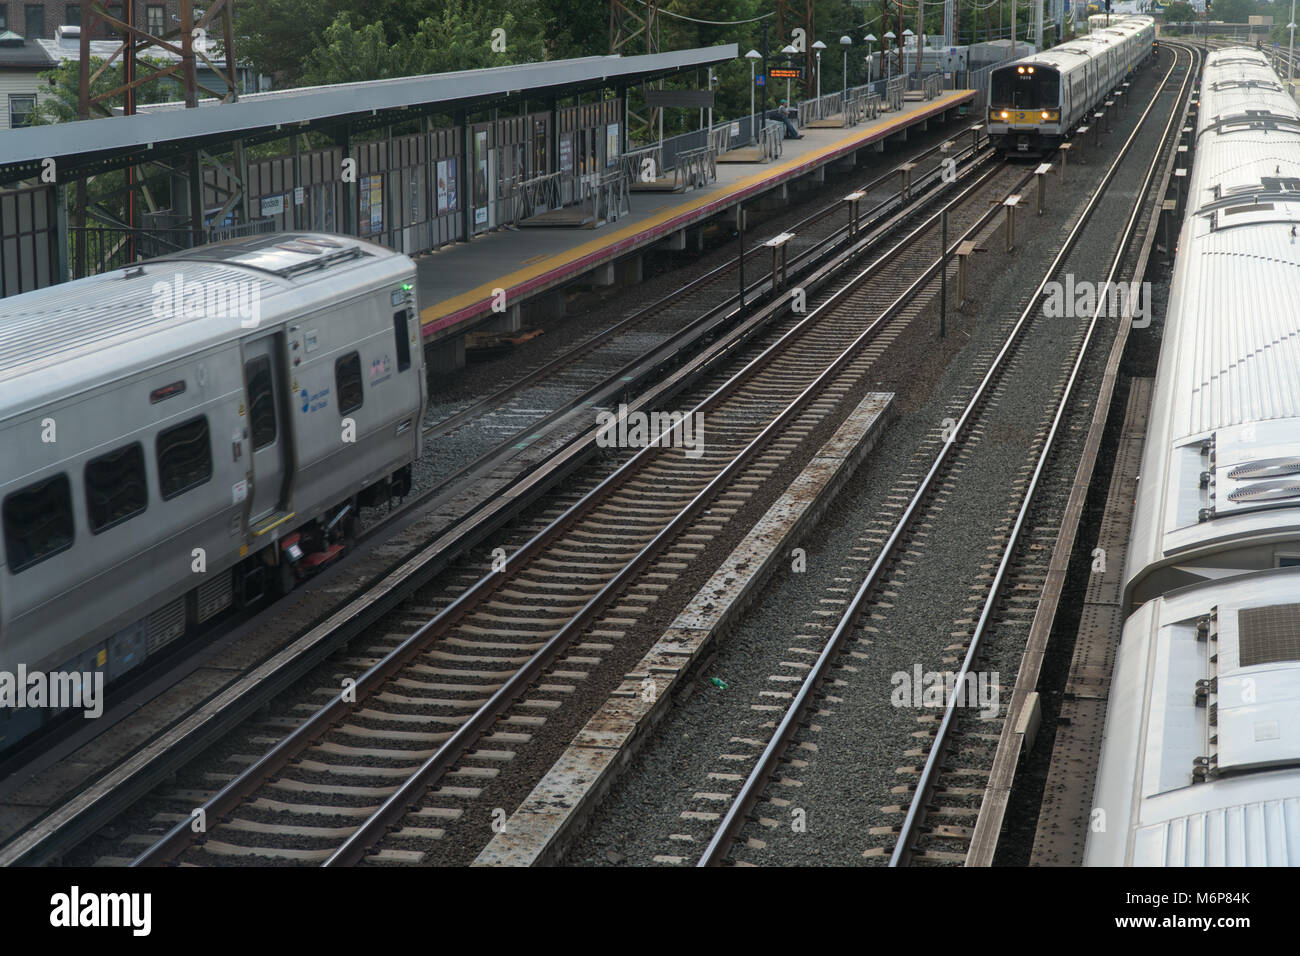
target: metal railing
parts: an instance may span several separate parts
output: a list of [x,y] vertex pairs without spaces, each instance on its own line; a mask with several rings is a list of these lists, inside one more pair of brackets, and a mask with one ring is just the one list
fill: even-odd
[[589,181],[589,195],[593,204],[593,212],[597,222],[614,222],[622,215],[630,212],[629,180],[622,168],[593,177],[594,182]]
[[921,81],[921,88],[925,99],[928,100],[936,98],[943,92],[944,81],[942,73],[935,73],[923,77]]
[[731,122],[716,125],[709,130],[708,143],[708,148],[713,150],[715,158],[729,150],[731,143]]
[[648,182],[662,177],[665,173],[660,149],[657,145],[626,152],[620,158],[620,165],[629,182]]
[[712,145],[688,151],[678,155],[678,163],[674,166],[674,191],[683,191],[687,188],[700,188],[717,180],[717,152]]
[[[659,173],[664,175],[675,166],[679,155],[687,151],[704,147],[713,146],[720,155],[739,145],[749,145],[753,138],[750,115],[745,115],[737,119],[717,123],[710,129],[700,129],[666,138],[660,143],[651,144],[645,147],[659,149]],[[761,118],[755,116],[755,125],[761,124]]]
[[784,123],[768,121],[760,131],[758,139],[759,159],[764,162],[776,159],[782,155],[785,132]]
[[882,104],[881,97],[876,93],[870,91],[866,88],[859,88],[849,92],[845,112],[845,126],[854,126],[860,123],[876,119],[880,112]]
[[823,120],[842,113],[844,102],[842,93],[836,92],[803,101],[798,104],[798,114],[799,126],[803,127],[812,121]]
[[[79,278],[125,267],[133,262],[156,258],[194,247],[194,234],[191,229],[178,227],[129,229],[124,227],[94,225],[82,227],[68,226],[70,278]],[[267,218],[250,222],[209,228],[202,233],[202,243],[211,243],[249,235],[272,233],[278,231],[275,220]]]
[[514,200],[513,221],[517,222],[536,214],[558,208],[562,205],[561,179],[564,173],[556,172],[538,176],[521,182],[514,191]]
[[883,99],[885,110],[898,111],[902,109],[905,90],[907,85],[905,76],[896,76],[887,80],[885,92]]

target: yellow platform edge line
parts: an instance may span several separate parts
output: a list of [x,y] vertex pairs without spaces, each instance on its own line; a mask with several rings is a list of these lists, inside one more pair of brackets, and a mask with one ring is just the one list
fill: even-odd
[[[479,302],[491,298],[495,288],[509,289],[629,238],[648,231],[674,218],[685,215],[770,179],[789,169],[814,161],[842,148],[854,137],[865,138],[882,128],[897,124],[898,114],[856,130],[852,137],[847,137],[781,164],[767,166],[764,171],[731,184],[725,191],[700,194],[697,198],[641,220],[637,223],[605,234],[589,242],[546,258],[546,262],[521,269],[446,300],[441,300],[421,310],[421,326],[427,325]],[[950,91],[926,105],[928,109],[940,104],[944,98],[966,98],[972,91]]]

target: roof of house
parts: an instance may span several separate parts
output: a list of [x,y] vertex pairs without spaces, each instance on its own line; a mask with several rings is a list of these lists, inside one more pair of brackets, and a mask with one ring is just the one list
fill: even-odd
[[0,31],[0,69],[40,71],[52,68],[56,63],[38,41],[29,41],[10,30]]

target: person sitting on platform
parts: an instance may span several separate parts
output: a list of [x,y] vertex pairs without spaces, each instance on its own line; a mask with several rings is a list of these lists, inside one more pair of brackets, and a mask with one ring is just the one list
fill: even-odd
[[786,99],[781,99],[778,113],[785,126],[787,139],[801,139],[802,137],[798,130],[791,119],[791,114],[796,112],[789,107]]

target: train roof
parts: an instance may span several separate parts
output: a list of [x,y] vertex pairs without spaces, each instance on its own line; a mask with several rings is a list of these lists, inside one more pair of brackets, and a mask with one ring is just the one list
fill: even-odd
[[1300,234],[1300,108],[1286,95],[1263,55],[1242,47],[1211,53],[1202,79],[1195,160],[1187,186],[1188,202],[1173,275],[1126,581],[1130,597],[1137,582],[1157,565],[1188,561],[1186,555],[1243,541],[1284,541],[1300,536]]
[[[1106,747],[1098,775],[1094,804],[1106,807],[1110,834],[1089,834],[1087,863],[1094,865],[1200,866],[1293,864],[1300,855],[1300,797],[1296,788],[1300,754],[1300,567],[1248,574],[1176,590],[1139,608],[1126,626],[1120,654],[1141,656],[1155,663],[1149,668],[1134,660],[1123,662],[1111,687]],[[1210,674],[1216,678],[1212,737],[1206,738],[1207,705],[1196,704],[1196,681]],[[1196,759],[1207,758],[1208,780],[1192,782]],[[1197,637],[1202,621],[1208,637]]]
[[411,273],[410,259],[400,253],[352,237],[297,231],[246,237],[191,249],[108,272],[0,300],[0,421],[30,408],[113,378],[248,335],[250,329],[338,301],[350,294]]
[[1101,51],[1149,28],[1153,28],[1154,22],[1150,17],[1130,16],[1106,29],[1094,31],[1038,53],[1011,61],[995,68],[995,73],[1022,65],[1046,66],[1065,71],[1082,64]]

